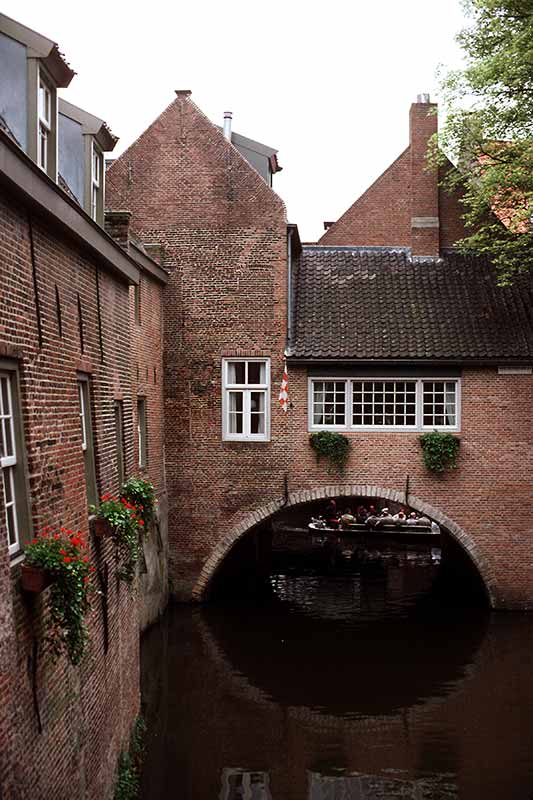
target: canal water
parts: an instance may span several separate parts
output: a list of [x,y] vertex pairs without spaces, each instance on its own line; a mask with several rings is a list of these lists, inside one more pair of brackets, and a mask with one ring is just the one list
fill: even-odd
[[533,615],[493,613],[450,603],[454,590],[436,595],[435,580],[439,567],[424,555],[387,563],[348,565],[339,570],[291,563],[271,576],[267,592],[218,598],[205,607],[173,607],[142,641],[142,683],[144,712],[148,730],[142,789],[143,800],[367,800],[406,799],[530,800],[533,796]]

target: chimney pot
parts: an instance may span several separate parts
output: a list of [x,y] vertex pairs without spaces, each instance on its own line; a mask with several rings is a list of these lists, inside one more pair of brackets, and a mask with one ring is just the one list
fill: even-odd
[[417,95],[417,101],[415,101],[419,104],[430,104],[430,94],[428,93],[422,93]]
[[232,139],[231,127],[232,128],[232,111],[224,111],[224,121],[223,130],[224,136],[230,143]]
[[186,98],[190,96],[192,92],[188,89],[183,89],[181,90],[175,90],[175,94],[179,97],[181,97]]

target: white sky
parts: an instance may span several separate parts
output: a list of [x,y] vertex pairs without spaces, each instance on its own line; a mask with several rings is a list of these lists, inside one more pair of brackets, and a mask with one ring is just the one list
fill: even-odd
[[335,220],[408,144],[408,108],[419,92],[430,92],[432,100],[437,99],[437,65],[458,66],[460,55],[453,38],[464,24],[459,0],[272,0],[268,4],[246,0],[200,0],[178,3],[93,0],[84,4],[61,0],[35,4],[35,0],[3,0],[1,11],[56,41],[77,74],[62,97],[105,119],[120,140],[113,154],[118,156],[174,98],[174,89],[192,89],[192,99],[214,121],[221,125],[224,109],[233,111],[233,130],[278,149],[283,172],[274,177],[274,187],[287,204],[289,221],[298,223],[303,241],[314,241],[323,233],[322,221]]

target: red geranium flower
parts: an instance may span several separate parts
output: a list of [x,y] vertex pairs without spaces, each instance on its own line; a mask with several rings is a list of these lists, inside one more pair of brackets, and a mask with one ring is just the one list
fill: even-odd
[[63,560],[64,563],[68,563],[72,562],[73,559],[70,557],[64,557]]

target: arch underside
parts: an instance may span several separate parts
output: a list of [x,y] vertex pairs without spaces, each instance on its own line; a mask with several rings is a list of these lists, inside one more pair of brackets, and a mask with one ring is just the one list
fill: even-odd
[[473,539],[458,525],[439,509],[410,494],[407,501],[403,491],[368,485],[333,484],[315,489],[307,489],[290,493],[287,498],[279,498],[250,513],[236,526],[231,529],[218,543],[204,565],[193,590],[193,599],[200,601],[204,599],[210,582],[227,555],[236,543],[253,528],[272,517],[276,512],[319,500],[343,497],[360,497],[379,499],[406,505],[435,521],[449,533],[453,539],[461,545],[475,566],[484,584],[491,606],[495,605],[494,579],[487,563],[480,553]]

